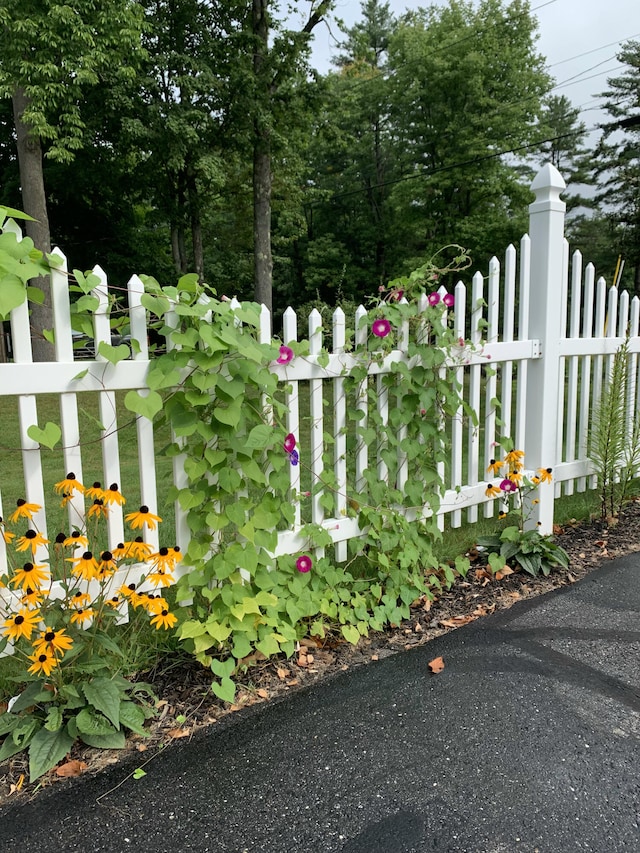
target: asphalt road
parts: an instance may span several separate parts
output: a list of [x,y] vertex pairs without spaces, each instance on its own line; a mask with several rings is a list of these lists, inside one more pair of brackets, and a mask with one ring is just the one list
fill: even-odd
[[[126,776],[136,763],[50,789],[31,803],[14,804],[0,814],[0,851],[55,853],[59,851],[134,851],[220,853],[428,853],[550,853],[640,851],[640,554],[619,559],[575,585],[487,617],[411,651],[396,654],[270,704],[250,708],[192,738],[166,747],[145,768],[148,774],[137,781]],[[440,654],[445,660],[444,672],[432,676],[426,664]]]

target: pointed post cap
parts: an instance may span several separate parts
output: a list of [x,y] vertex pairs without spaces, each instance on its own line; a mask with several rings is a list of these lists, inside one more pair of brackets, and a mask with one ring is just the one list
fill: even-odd
[[536,198],[536,202],[545,201],[560,201],[560,192],[566,188],[566,184],[559,171],[550,163],[546,163],[540,170],[534,179],[530,187],[535,194]]

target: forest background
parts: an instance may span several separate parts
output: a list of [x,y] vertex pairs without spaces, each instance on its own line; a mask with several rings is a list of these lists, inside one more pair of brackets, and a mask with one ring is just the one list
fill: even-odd
[[[395,16],[381,0],[363,0],[359,22],[341,30],[331,0],[292,3],[288,10],[273,0],[107,0],[97,5],[91,0],[6,0],[0,12],[0,181],[2,204],[23,208],[38,221],[27,229],[40,249],[60,244],[75,268],[87,269],[99,262],[115,286],[123,285],[133,272],[144,272],[167,284],[186,271],[195,271],[220,295],[255,298],[278,311],[319,302],[326,305],[360,303],[391,278],[407,273],[450,242],[464,245],[478,268],[526,232],[530,180],[542,162],[553,161],[567,182],[568,237],[611,282],[620,255],[626,260],[622,286],[640,294],[640,42],[631,39],[617,48],[620,72],[595,91],[608,118],[593,132],[558,86],[538,48],[535,8],[523,0],[452,1]],[[317,26],[328,24],[339,39],[331,71],[323,75],[310,66],[310,46]]]

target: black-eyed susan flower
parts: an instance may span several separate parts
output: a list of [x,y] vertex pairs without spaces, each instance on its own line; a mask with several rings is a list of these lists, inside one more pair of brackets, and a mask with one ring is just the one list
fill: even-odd
[[143,541],[142,537],[138,536],[134,540],[123,543],[119,543],[113,551],[113,555],[115,560],[124,559],[133,559],[143,561],[149,558],[153,550],[151,545]]
[[152,513],[147,505],[142,505],[138,511],[130,513],[125,516],[125,519],[130,526],[134,529],[141,529],[145,523],[152,531],[156,528],[157,524],[163,520],[160,517]]
[[108,489],[104,490],[104,499],[106,504],[116,504],[122,507],[127,501],[118,489],[118,483],[112,483]]
[[48,650],[42,651],[37,651],[27,657],[34,663],[27,669],[29,673],[36,675],[42,675],[49,676],[58,663],[55,654]]
[[87,512],[87,517],[102,517],[106,518],[108,515],[108,507],[102,499],[96,498]]
[[85,489],[85,495],[88,499],[92,500],[97,499],[105,500],[105,493],[101,486],[101,484],[99,481],[95,481],[91,487]]
[[76,576],[88,581],[98,578],[98,563],[91,551],[84,551],[81,557],[66,558],[67,561],[72,563],[72,573]]
[[48,544],[48,540],[39,532],[32,529],[26,531],[25,535],[18,538],[15,544],[16,551],[25,551],[31,549],[32,554],[34,554],[39,546]]
[[33,503],[28,503],[23,499],[18,499],[16,503],[17,508],[9,517],[9,522],[14,523],[22,518],[32,520],[33,515],[41,509],[41,505]]
[[75,491],[82,493],[86,492],[83,484],[77,480],[74,473],[70,471],[63,480],[55,484],[54,487],[55,492],[59,494],[64,494],[66,493],[71,494]]
[[172,571],[177,561],[175,553],[167,547],[162,547],[155,553],[149,555],[148,560],[154,566],[154,570],[167,571]]
[[160,596],[149,595],[146,607],[147,613],[153,616],[161,614],[162,610],[168,609],[167,602]]
[[506,454],[505,461],[509,467],[509,468],[517,471],[521,470],[523,466],[524,452],[520,450],[512,450]]
[[503,511],[500,511],[498,515],[499,520],[503,520],[504,519],[507,517],[507,512]]
[[72,614],[70,618],[70,622],[81,626],[85,624],[84,623],[92,620],[94,616],[94,610],[91,608],[87,608],[85,609],[78,609]]
[[486,470],[494,476],[499,476],[499,475],[504,464],[502,460],[491,459],[488,466]]
[[119,607],[123,600],[117,595],[115,595],[105,600],[105,604],[110,607],[115,609]]
[[501,495],[501,490],[498,486],[491,484],[487,484],[487,488],[485,490],[485,495],[490,498],[494,498]]
[[36,627],[40,620],[40,614],[38,610],[30,610],[25,607],[21,607],[18,613],[13,614],[8,618],[5,621],[3,630],[10,640],[15,641],[24,636],[28,641],[33,631]]
[[508,479],[512,481],[515,485],[519,486],[522,481],[522,472],[514,469],[514,470],[510,471],[508,475]]
[[24,589],[20,601],[21,605],[31,609],[40,607],[44,600],[44,593],[39,589],[34,589],[29,586]]
[[88,548],[88,537],[77,530],[75,530],[69,536],[64,539],[62,543],[64,547],[78,547],[80,546],[84,548]]
[[166,587],[170,586],[175,582],[173,576],[170,572],[159,569],[154,570],[156,571],[150,572],[147,576],[147,580],[155,586],[161,586]]
[[71,598],[71,603],[74,608],[79,609],[84,609],[91,601],[91,597],[89,593],[77,590]]
[[63,508],[67,506],[71,501],[73,497],[73,493],[63,493],[60,505]]
[[0,532],[6,544],[10,544],[15,537],[15,533],[6,529],[4,526],[2,517],[0,515]]
[[539,482],[545,482],[552,483],[552,468],[538,468],[537,473]]
[[50,575],[46,564],[37,565],[31,562],[26,562],[20,569],[16,569],[10,581],[11,585],[17,587],[21,586],[24,590],[31,588],[38,591],[46,582],[50,580]]
[[109,576],[117,570],[117,565],[112,553],[106,550],[101,553],[98,569],[101,576]]
[[146,607],[149,599],[147,592],[142,592],[132,591],[128,599],[131,606],[135,609],[142,607]]
[[172,628],[178,620],[175,614],[170,613],[166,607],[165,607],[156,615],[150,620],[150,624],[154,626],[158,631],[160,628],[167,629]]
[[132,583],[128,585],[122,585],[118,591],[118,594],[124,598],[129,600],[132,594],[136,592],[136,583]]
[[38,639],[34,641],[33,646],[35,652],[39,653],[48,651],[54,654],[57,652],[63,653],[72,647],[73,643],[72,638],[67,635],[64,628],[57,630],[49,627],[45,627],[44,631],[41,632]]

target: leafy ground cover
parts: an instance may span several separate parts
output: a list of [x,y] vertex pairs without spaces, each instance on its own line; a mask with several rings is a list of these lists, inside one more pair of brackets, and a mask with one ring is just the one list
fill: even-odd
[[[534,577],[519,570],[498,578],[489,571],[482,551],[472,548],[467,551],[472,566],[466,577],[449,590],[441,593],[433,602],[423,599],[414,603],[409,619],[383,632],[373,632],[354,647],[338,636],[329,635],[300,643],[293,658],[264,660],[255,655],[249,660],[233,706],[222,702],[211,692],[211,673],[189,657],[177,651],[140,675],[140,679],[151,683],[158,697],[158,716],[148,724],[148,737],[133,734],[124,750],[97,750],[80,745],[74,747],[63,763],[32,785],[27,784],[27,761],[22,753],[0,765],[0,809],[18,798],[30,798],[51,785],[63,783],[66,777],[96,772],[132,753],[140,754],[139,774],[168,743],[190,738],[198,728],[215,725],[224,717],[256,704],[274,700],[283,695],[344,671],[425,643],[453,629],[527,599],[573,583],[611,559],[640,549],[640,501],[636,499],[627,504],[617,519],[610,519],[608,524],[589,520],[580,522],[570,518],[556,528],[556,542],[570,554],[569,566],[545,576]],[[575,498],[586,506],[586,497]]]

